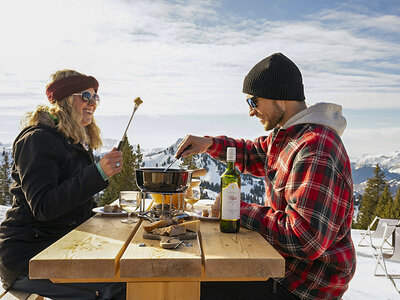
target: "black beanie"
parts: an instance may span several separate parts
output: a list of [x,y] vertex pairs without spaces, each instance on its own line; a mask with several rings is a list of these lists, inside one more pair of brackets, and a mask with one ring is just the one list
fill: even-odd
[[244,79],[243,88],[243,93],[264,98],[276,100],[282,100],[301,101],[305,100],[304,91],[301,72],[295,64],[291,60],[281,53],[275,53],[262,60],[253,67]]

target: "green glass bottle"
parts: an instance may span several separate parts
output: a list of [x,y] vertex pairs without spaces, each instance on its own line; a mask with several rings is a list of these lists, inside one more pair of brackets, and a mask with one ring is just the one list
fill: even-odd
[[235,233],[239,231],[240,225],[240,214],[241,180],[240,175],[235,168],[236,154],[236,147],[227,147],[227,169],[221,177],[221,208],[220,231],[226,233]]

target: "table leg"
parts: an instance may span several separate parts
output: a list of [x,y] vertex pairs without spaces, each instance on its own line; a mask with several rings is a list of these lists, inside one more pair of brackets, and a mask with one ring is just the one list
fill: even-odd
[[200,282],[135,282],[127,282],[127,300],[194,300],[200,300]]

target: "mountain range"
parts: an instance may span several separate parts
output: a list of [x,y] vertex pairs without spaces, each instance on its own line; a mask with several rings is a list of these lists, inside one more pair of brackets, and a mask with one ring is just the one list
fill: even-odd
[[391,188],[392,193],[394,196],[398,188],[400,188],[400,151],[395,151],[388,154],[375,155],[365,154],[361,156],[351,160],[351,165],[354,188],[354,192],[363,193],[365,188],[367,179],[374,176],[373,171],[377,164],[378,164],[384,173],[387,180]]
[[[378,163],[390,185],[393,196],[400,185],[400,151],[396,151],[387,154],[375,155],[367,154],[351,159],[351,166],[355,193],[363,194],[365,188],[367,179],[373,177],[373,171]],[[198,168],[203,168],[207,169],[207,175],[201,178],[203,187],[206,197],[213,199],[217,196],[219,189],[220,177],[226,168],[225,164],[212,158],[206,154],[197,154],[194,159]],[[177,146],[182,139],[179,139],[168,148],[142,149],[143,155],[144,167],[161,167],[169,165],[172,161],[177,150]],[[263,179],[246,174],[242,174],[242,198],[248,201],[261,203],[264,195],[264,184]],[[95,154],[100,155],[109,151],[118,144],[118,141],[113,139],[104,139],[101,151]],[[0,144],[0,150],[11,151],[11,144]],[[182,162],[181,160],[177,160],[172,167],[179,167]],[[0,161],[2,160],[2,156],[0,156]]]
[[[400,151],[395,151],[391,153],[376,155],[367,154],[351,159],[350,158],[354,188],[354,193],[363,194],[368,179],[374,176],[373,171],[378,163],[384,173],[391,187],[392,194],[395,195],[397,189],[400,188]],[[215,193],[218,189],[214,188],[219,185],[220,178],[226,167],[224,164],[206,154],[198,154],[195,159],[196,165],[200,168],[206,168],[208,171],[207,175],[201,178],[203,187],[211,187]],[[143,153],[144,163],[146,167],[159,167],[166,166],[171,162],[177,150],[177,146],[182,139],[178,139],[174,144],[167,148],[159,148],[148,150],[142,149]],[[242,191],[248,200],[251,195],[257,199],[262,199],[264,192],[264,183],[262,178],[258,178],[247,174],[242,174]],[[105,141],[105,148],[110,149],[117,144],[116,140],[109,139]],[[181,162],[177,161],[173,167],[178,167]]]

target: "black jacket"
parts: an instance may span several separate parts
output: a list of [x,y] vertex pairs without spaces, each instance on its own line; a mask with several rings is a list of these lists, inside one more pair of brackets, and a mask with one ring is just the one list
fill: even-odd
[[27,127],[18,135],[13,145],[13,156],[12,177],[14,181],[10,190],[13,195],[13,206],[6,214],[6,218],[0,225],[0,275],[6,288],[10,286],[20,274],[28,272],[28,265],[31,258],[64,235],[91,217],[92,213],[92,208],[96,206],[92,196],[107,187],[108,182],[104,181],[94,163],[91,150],[87,151],[81,144],[75,144],[52,126],[48,126],[40,123],[36,126]]

